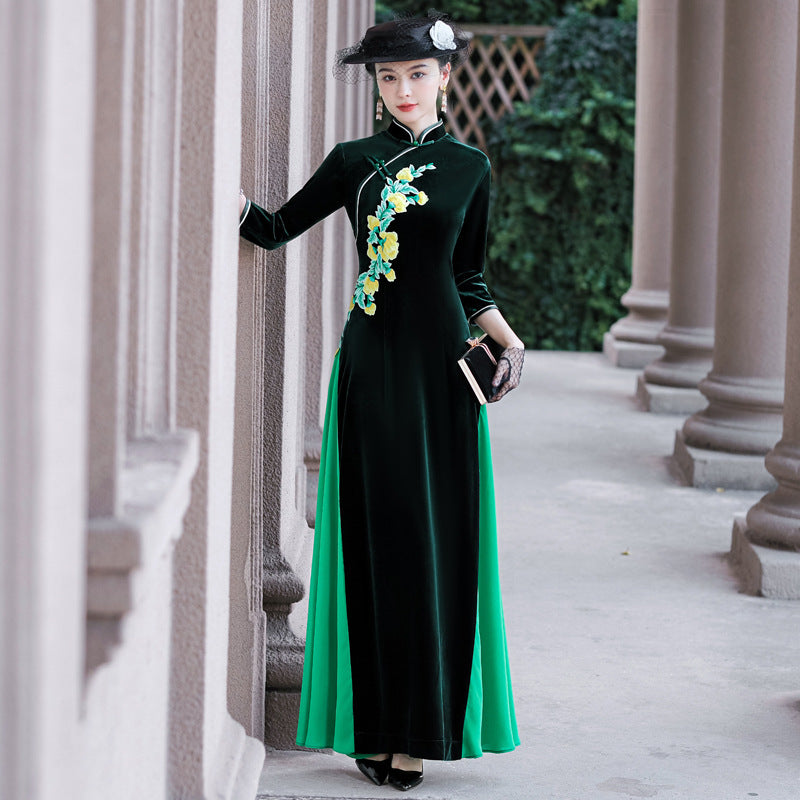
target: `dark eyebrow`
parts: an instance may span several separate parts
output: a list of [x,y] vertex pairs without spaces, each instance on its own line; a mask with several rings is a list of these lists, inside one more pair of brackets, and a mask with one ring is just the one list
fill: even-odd
[[[407,72],[415,71],[421,68],[423,69],[427,68],[431,65],[421,63],[408,68],[407,67]],[[378,69],[378,73],[383,72],[395,72],[395,70],[391,68],[387,67],[381,67]]]

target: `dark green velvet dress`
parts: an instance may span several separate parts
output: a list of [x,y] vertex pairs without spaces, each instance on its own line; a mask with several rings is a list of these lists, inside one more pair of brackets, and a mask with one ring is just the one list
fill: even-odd
[[482,278],[490,186],[490,165],[484,154],[451,138],[440,121],[416,139],[411,130],[393,120],[386,132],[336,146],[306,185],[275,214],[249,202],[242,215],[241,236],[268,249],[284,244],[338,208],[345,207],[354,233],[360,271],[331,376],[323,440],[298,745],[316,748],[330,747],[350,755],[396,752],[423,758],[449,760],[511,750],[518,743],[498,578],[494,499],[485,407],[480,408],[457,365],[469,333],[469,321],[495,304]]

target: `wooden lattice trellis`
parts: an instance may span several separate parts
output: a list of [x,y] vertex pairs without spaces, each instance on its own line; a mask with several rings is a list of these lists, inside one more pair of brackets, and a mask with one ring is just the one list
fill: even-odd
[[550,28],[542,26],[487,25],[464,26],[472,36],[472,52],[469,60],[453,74],[448,91],[448,121],[453,134],[460,140],[486,150],[486,142],[479,123],[486,115],[495,121],[513,109],[514,101],[528,100],[541,77],[535,59]]

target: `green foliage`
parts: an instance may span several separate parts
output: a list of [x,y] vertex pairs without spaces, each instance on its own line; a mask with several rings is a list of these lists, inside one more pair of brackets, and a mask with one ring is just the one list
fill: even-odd
[[437,4],[417,0],[380,0],[376,4],[376,18],[380,21],[393,18],[394,14],[424,15],[433,5],[439,10],[447,12],[455,21],[463,23],[526,24],[547,24],[553,18],[561,14],[569,0],[451,0]]
[[572,8],[548,38],[541,65],[543,82],[529,103],[517,103],[515,112],[485,126],[494,173],[494,192],[487,277],[508,320],[530,348],[585,350],[598,348],[609,325],[624,312],[617,300],[629,286],[633,172],[636,23],[619,17],[601,17]]
[[[544,25],[550,24],[563,15],[572,7],[590,12],[596,15],[615,16],[625,19],[635,19],[636,0],[450,0],[435,5],[439,10],[447,12],[459,23],[515,24]],[[431,1],[417,0],[379,0],[376,4],[376,19],[381,22],[390,19],[396,14],[423,15],[432,5]]]
[[572,9],[562,18],[548,35],[544,52],[537,62],[543,77],[533,102],[540,108],[573,108],[592,93],[593,87],[598,86],[621,97],[635,98],[636,23],[594,15]]
[[635,22],[637,18],[638,8],[638,0],[621,0],[617,10],[617,15],[622,21],[631,22]]

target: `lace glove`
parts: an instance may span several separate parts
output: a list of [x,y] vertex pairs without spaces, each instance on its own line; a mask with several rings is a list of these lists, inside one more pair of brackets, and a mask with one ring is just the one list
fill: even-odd
[[512,347],[504,350],[497,362],[497,368],[492,381],[493,393],[487,402],[497,402],[510,391],[518,386],[520,382],[524,358],[524,348]]

